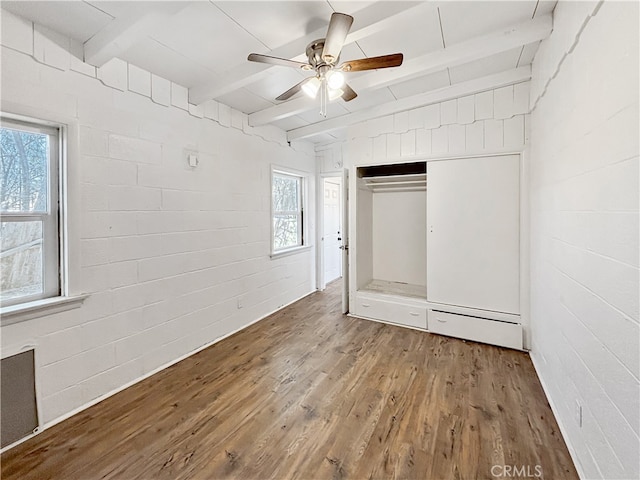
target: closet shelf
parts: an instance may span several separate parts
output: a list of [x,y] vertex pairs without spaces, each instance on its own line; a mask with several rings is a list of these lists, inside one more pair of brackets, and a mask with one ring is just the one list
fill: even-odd
[[427,174],[407,174],[403,175],[394,175],[370,177],[364,177],[365,185],[374,192],[379,191],[417,190],[415,191],[426,190]]

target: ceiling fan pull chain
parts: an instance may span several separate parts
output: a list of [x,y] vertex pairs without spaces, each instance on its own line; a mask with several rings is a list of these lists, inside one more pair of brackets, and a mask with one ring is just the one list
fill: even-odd
[[325,77],[323,76],[321,80],[320,95],[320,114],[326,118],[327,114],[328,87],[328,85]]

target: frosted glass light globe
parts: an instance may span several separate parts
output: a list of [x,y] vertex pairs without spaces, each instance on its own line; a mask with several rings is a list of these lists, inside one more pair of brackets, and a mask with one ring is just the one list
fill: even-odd
[[306,95],[312,98],[316,98],[318,91],[320,87],[321,83],[320,78],[315,77],[302,85],[302,89]]
[[327,78],[328,86],[332,89],[340,89],[344,85],[345,81],[344,76],[341,72],[337,71],[332,71],[327,74]]

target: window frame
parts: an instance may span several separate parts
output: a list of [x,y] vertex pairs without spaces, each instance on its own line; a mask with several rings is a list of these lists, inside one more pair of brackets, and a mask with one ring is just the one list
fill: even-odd
[[[284,167],[272,165],[270,177],[270,190],[269,194],[270,204],[270,254],[271,258],[276,258],[299,252],[310,248],[307,224],[306,211],[308,194],[307,190],[308,184],[308,175],[307,173]],[[273,194],[274,178],[276,175],[284,177],[294,178],[299,181],[298,198],[299,211],[275,211]],[[274,216],[277,214],[294,214],[298,216],[298,234],[299,240],[297,245],[290,247],[275,249]]]
[[7,307],[16,307],[63,296],[64,292],[64,276],[65,272],[63,252],[64,240],[64,230],[62,226],[62,199],[64,194],[62,181],[63,175],[63,137],[64,131],[62,125],[30,118],[18,118],[1,112],[0,117],[0,125],[4,128],[34,133],[45,134],[49,136],[49,146],[47,168],[47,207],[44,211],[24,212],[1,212],[2,223],[13,223],[35,221],[42,221],[42,238],[43,288],[41,293],[21,296],[0,301],[0,306],[3,310]]

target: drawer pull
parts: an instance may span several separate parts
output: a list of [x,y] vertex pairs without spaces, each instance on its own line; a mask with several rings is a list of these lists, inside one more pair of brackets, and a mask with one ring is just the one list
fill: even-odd
[[437,318],[437,321],[441,323],[447,323],[447,320],[442,320],[444,319]]
[[419,316],[419,313],[415,312],[409,312],[410,315],[415,317]]
[[362,303],[362,306],[366,308],[366,307],[370,307],[370,304],[364,303]]

